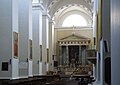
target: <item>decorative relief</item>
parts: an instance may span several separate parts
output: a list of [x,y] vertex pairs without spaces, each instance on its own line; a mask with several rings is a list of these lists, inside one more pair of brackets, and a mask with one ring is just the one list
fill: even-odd
[[88,42],[91,42],[86,40],[84,41],[59,41],[59,45],[89,45],[90,43]]

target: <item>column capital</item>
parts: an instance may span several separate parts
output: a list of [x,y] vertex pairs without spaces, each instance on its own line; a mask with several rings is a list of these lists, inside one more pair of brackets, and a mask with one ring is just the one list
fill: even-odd
[[49,19],[49,23],[55,25],[55,21],[51,19]]
[[54,23],[52,24],[56,23],[51,19],[49,19],[49,23]]
[[47,11],[44,11],[42,14],[42,16],[44,16],[48,18],[50,20],[51,20],[51,16],[49,15]]

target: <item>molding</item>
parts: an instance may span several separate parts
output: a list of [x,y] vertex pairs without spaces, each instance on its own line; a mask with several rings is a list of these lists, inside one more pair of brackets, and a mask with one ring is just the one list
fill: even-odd
[[[93,29],[93,27],[89,26],[81,27],[83,26],[79,27],[75,27],[74,30],[84,30]],[[73,30],[73,27],[61,27],[63,26],[59,27],[58,26],[54,28],[57,30]]]
[[28,75],[28,77],[33,77],[33,75]]
[[30,76],[23,76],[19,77],[19,79],[22,78],[28,78]]
[[35,10],[41,10],[42,11],[42,15],[45,16],[47,16],[50,20],[51,18],[51,17],[48,13],[46,8],[45,10],[45,8],[42,4],[38,3],[33,3],[32,5],[32,9]]
[[16,78],[11,78],[11,80],[18,79],[20,78],[18,77],[14,77]]
[[32,5],[32,9],[35,10],[40,10],[44,11],[45,9],[45,8],[42,4],[38,3],[33,3]]

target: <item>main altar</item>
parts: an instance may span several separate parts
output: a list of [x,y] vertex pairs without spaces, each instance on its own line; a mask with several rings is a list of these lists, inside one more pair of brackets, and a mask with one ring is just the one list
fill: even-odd
[[83,36],[80,36],[73,34],[68,36],[64,38],[63,38],[58,41],[59,51],[59,65],[71,65],[75,64],[76,65],[81,65],[79,64],[85,65],[86,63],[85,51],[88,49],[89,49],[90,45],[90,39]]
[[89,64],[87,59],[86,56],[86,50],[90,48],[91,43],[91,39],[87,38],[83,36],[73,34],[71,35],[70,35],[59,40],[58,39],[59,54],[59,66],[57,68],[58,71],[61,71],[65,73],[66,74],[74,74],[72,73],[79,74],[88,74],[88,72],[92,72],[92,64]]

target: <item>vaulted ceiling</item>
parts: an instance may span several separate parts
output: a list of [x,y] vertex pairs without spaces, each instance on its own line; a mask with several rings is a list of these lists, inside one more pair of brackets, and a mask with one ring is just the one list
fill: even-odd
[[90,1],[92,0],[43,0],[44,5],[47,7],[48,12],[53,19],[54,17],[54,21],[57,22],[57,25],[61,24],[61,21],[62,23],[64,19],[68,16],[72,14],[79,14],[83,16],[87,21],[89,24],[92,24],[92,1],[94,0]]
[[56,12],[57,12],[63,9],[67,8],[71,6],[76,6],[77,5],[83,7],[83,9],[87,9],[90,13],[92,10],[92,4],[89,2],[92,0],[48,0],[48,2],[47,3],[49,4],[47,4],[49,13],[52,17],[55,13]]

